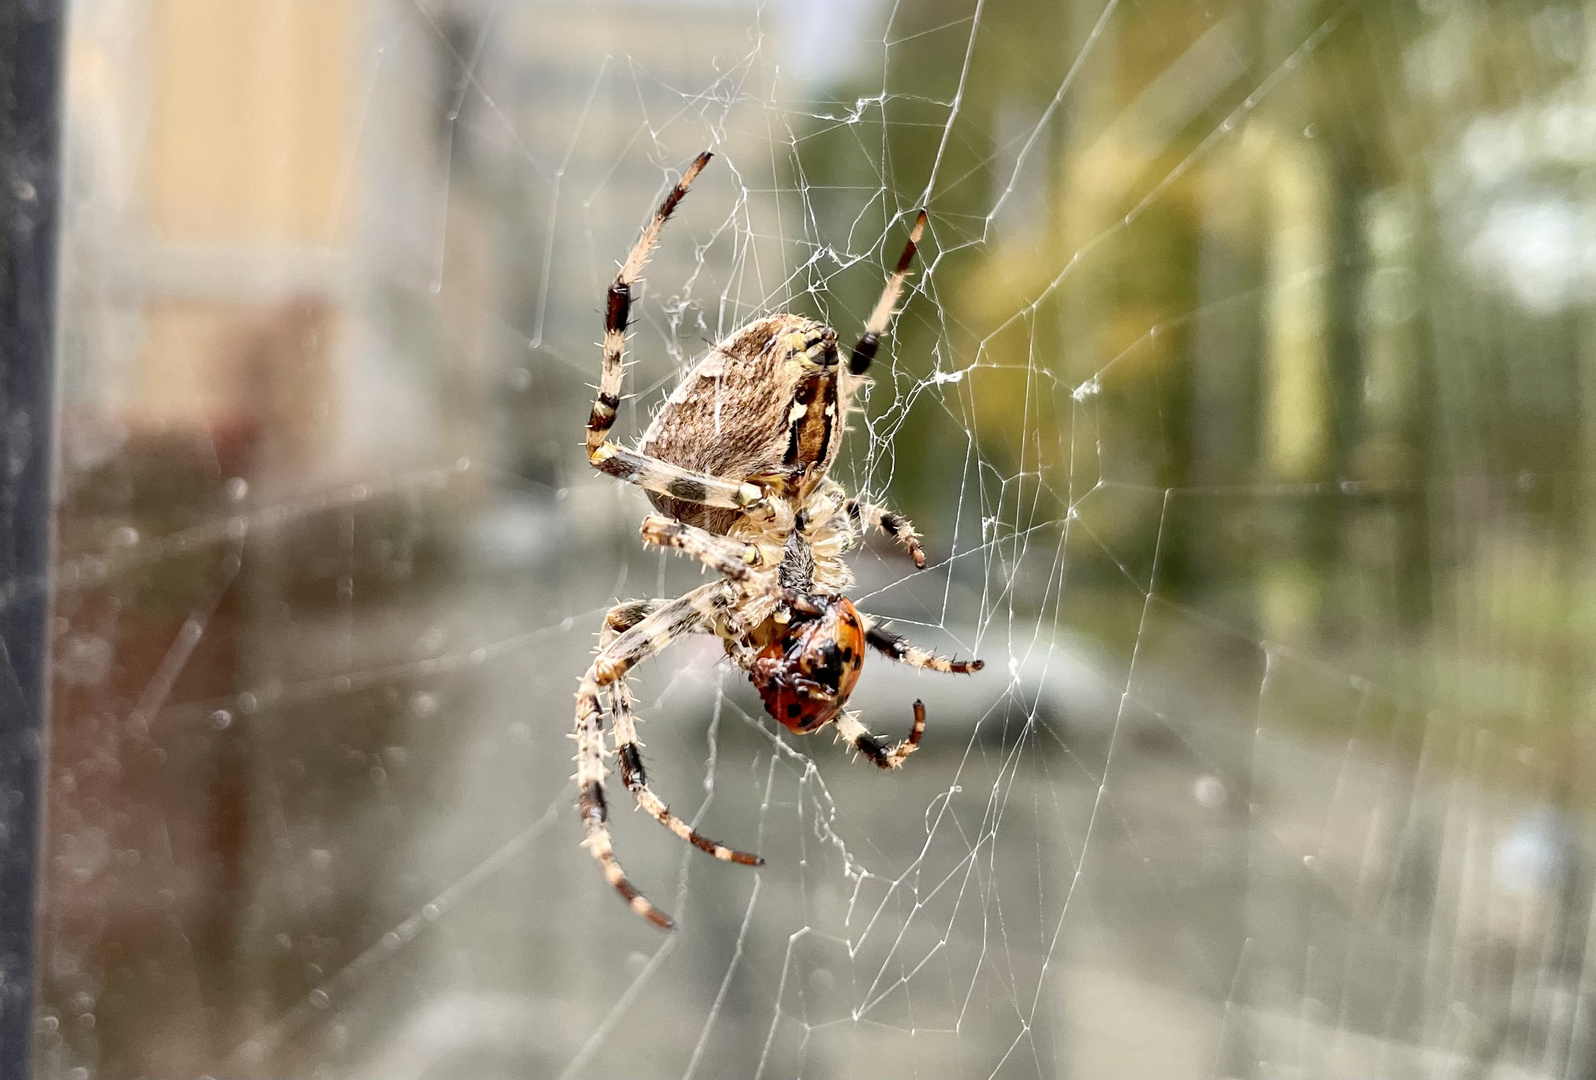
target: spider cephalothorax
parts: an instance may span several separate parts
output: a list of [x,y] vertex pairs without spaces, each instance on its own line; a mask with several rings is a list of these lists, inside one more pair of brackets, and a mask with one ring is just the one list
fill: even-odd
[[604,698],[608,708],[622,778],[640,806],[682,838],[723,860],[756,865],[762,860],[705,839],[669,810],[647,785],[626,678],[630,668],[685,633],[719,635],[731,660],[746,670],[771,716],[798,735],[832,725],[844,740],[882,769],[896,768],[917,748],[925,727],[925,707],[916,701],[910,737],[888,747],[844,708],[861,672],[865,645],[915,667],[960,674],[981,670],[981,662],[948,660],[915,647],[859,612],[845,594],[854,580],[842,557],[868,527],[894,535],[922,570],[927,564],[912,525],[899,514],[847,495],[828,475],[838,451],[852,402],[888,326],[927,218],[919,213],[903,253],[845,366],[832,328],[811,319],[780,313],[749,323],[712,348],[667,399],[634,452],[609,441],[619,404],[626,328],[634,284],[666,221],[712,155],[705,152],[692,163],[664,200],[608,290],[601,385],[587,424],[587,450],[594,468],[644,488],[661,515],[644,519],[644,542],[682,550],[719,572],[720,577],[675,599],[627,602],[610,609],[597,653],[576,694],[577,781],[588,846],[608,879],[637,912],[666,930],[674,924],[629,883],[611,849],[605,797]]

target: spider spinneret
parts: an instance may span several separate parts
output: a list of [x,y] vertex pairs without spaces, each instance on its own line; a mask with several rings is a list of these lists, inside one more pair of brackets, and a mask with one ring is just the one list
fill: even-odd
[[639,806],[685,841],[722,860],[758,866],[763,860],[704,838],[669,810],[647,785],[627,676],[632,667],[686,633],[715,634],[732,661],[746,671],[771,716],[797,735],[833,726],[838,736],[881,769],[896,769],[918,747],[927,721],[924,706],[916,700],[911,734],[887,746],[844,708],[862,672],[865,646],[918,668],[965,675],[982,669],[983,662],[950,660],[918,648],[858,611],[845,594],[855,581],[842,557],[868,528],[893,536],[922,570],[927,562],[911,522],[891,510],[851,497],[827,474],[838,453],[848,413],[893,315],[927,217],[918,213],[907,244],[845,366],[834,330],[819,321],[781,313],[753,321],[713,347],[678,384],[633,451],[608,439],[619,409],[627,322],[635,283],[669,217],[712,156],[700,153],[662,202],[608,289],[600,386],[586,426],[589,462],[602,472],[644,488],[659,514],[645,518],[640,532],[644,543],[681,550],[717,572],[720,577],[677,598],[620,603],[606,615],[598,651],[576,692],[577,783],[588,848],[613,886],[636,912],[664,930],[675,924],[629,882],[614,854],[607,825],[605,720],[606,704],[622,779]]

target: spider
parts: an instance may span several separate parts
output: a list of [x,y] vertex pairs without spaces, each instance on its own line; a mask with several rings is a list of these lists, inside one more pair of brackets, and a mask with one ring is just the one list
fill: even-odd
[[577,783],[588,848],[607,878],[634,911],[665,931],[675,924],[628,881],[612,849],[603,784],[607,772],[603,722],[606,700],[622,779],[639,806],[683,840],[721,860],[758,867],[764,860],[705,838],[669,810],[648,786],[639,747],[627,672],[686,633],[715,633],[731,660],[746,671],[771,716],[795,734],[810,734],[831,724],[838,737],[882,769],[896,769],[918,747],[927,721],[923,702],[914,702],[912,730],[906,739],[888,746],[844,708],[862,670],[865,645],[918,668],[968,675],[984,664],[937,657],[882,627],[844,596],[854,579],[841,557],[868,528],[892,535],[921,570],[927,561],[911,522],[889,509],[849,496],[827,474],[837,454],[848,411],[890,322],[927,219],[923,210],[845,368],[839,357],[836,331],[817,321],[780,313],[750,322],[713,347],[671,393],[634,452],[608,439],[620,405],[626,330],[634,286],[666,222],[713,155],[705,151],[690,164],[643,231],[607,292],[601,380],[585,431],[589,461],[599,471],[644,488],[657,511],[641,524],[643,542],[696,557],[719,576],[677,598],[624,602],[607,612],[597,653],[576,694]]

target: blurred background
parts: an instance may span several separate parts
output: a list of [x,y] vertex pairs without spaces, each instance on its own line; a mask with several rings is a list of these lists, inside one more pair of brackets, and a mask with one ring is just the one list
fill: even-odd
[[[34,1058],[39,1076],[1583,1076],[1596,1074],[1596,828],[1596,5],[1583,0],[824,0],[73,0],[65,95],[57,548],[51,590],[53,681]],[[697,566],[640,548],[644,496],[592,472],[581,449],[607,284],[664,190],[703,147],[717,155],[666,232],[636,307],[621,435],[631,439],[704,348],[759,313],[792,309],[856,335],[919,206],[931,217],[913,287],[834,475],[912,516],[932,558],[925,573],[876,540],[854,555],[858,604],[927,646],[987,661],[979,677],[939,681],[872,660],[854,699],[876,731],[905,732],[915,696],[931,710],[923,750],[891,776],[775,726],[712,639],[683,640],[635,680],[653,786],[709,834],[768,859],[758,872],[702,858],[610,792],[622,862],[682,928],[666,938],[626,911],[583,849],[570,779],[572,695],[611,603],[680,593],[702,580]]]

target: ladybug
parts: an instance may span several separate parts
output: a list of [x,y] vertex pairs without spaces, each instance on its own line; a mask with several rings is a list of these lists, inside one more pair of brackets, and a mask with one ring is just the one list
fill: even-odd
[[863,667],[866,635],[862,619],[853,603],[844,596],[811,598],[820,606],[817,614],[793,613],[784,629],[777,630],[752,663],[749,676],[770,715],[797,735],[811,733],[837,718],[855,687]]

